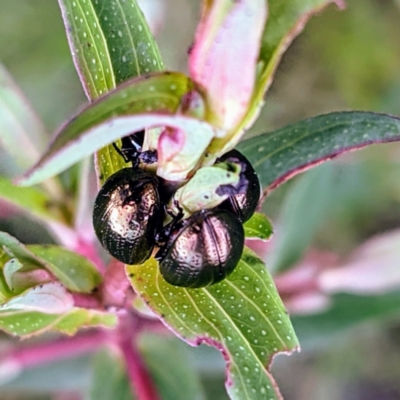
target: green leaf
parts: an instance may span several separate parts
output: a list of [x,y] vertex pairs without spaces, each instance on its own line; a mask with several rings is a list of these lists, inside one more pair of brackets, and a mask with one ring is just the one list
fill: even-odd
[[[200,382],[199,377],[194,368],[189,357],[187,345],[175,338],[162,336],[150,335],[146,333],[140,337],[139,345],[146,363],[157,387],[158,392],[163,400],[187,400],[190,393],[190,400],[205,400],[203,389]],[[171,368],[171,360],[174,360],[173,364],[173,368]]]
[[12,292],[5,279],[4,275],[1,270],[0,277],[0,304],[4,303],[4,302],[15,295],[16,294]]
[[112,399],[125,400],[132,400],[135,398],[131,393],[130,383],[122,359],[114,352],[104,350],[97,353],[93,359],[93,372],[88,400],[108,400]]
[[[59,0],[73,58],[84,88],[89,99],[93,100],[116,87],[119,83],[140,75],[162,70],[163,65],[157,45],[152,36],[146,21],[138,5],[136,0]],[[97,155],[98,165],[102,183],[109,176],[125,166],[123,160],[118,155],[112,146],[107,146],[99,151]]]
[[325,312],[312,315],[296,316],[291,317],[293,323],[300,338],[301,343],[314,347],[318,340],[332,338],[332,336],[365,322],[398,315],[400,307],[400,292],[397,290],[393,292],[380,295],[368,296],[362,296],[346,294],[338,294],[332,297],[332,306]]
[[382,143],[400,140],[400,119],[389,115],[364,112],[336,112],[329,114],[321,115],[298,122],[275,131],[252,138],[241,143],[238,148],[249,160],[255,169],[266,194],[295,175],[303,171],[348,151],[358,149],[373,144]]
[[213,137],[216,129],[207,123],[194,118],[182,115],[173,115],[179,111],[182,96],[195,89],[194,84],[189,78],[180,73],[165,72],[135,79],[122,85],[85,109],[62,128],[45,154],[33,168],[28,171],[19,183],[27,186],[43,180],[60,172],[106,145],[135,131],[149,127],[163,125],[175,127],[185,132],[201,132],[204,137]]
[[290,192],[286,197],[280,213],[280,235],[277,236],[271,261],[271,269],[281,271],[286,269],[299,260],[309,245],[317,230],[326,220],[330,215],[330,211],[334,209],[334,203],[339,200],[335,197],[337,189],[335,182],[337,176],[334,172],[333,165],[326,164],[302,176],[291,188]]
[[157,45],[154,40],[142,12],[137,4],[136,0],[59,0],[74,61],[87,95],[92,100],[113,89],[120,83],[137,76],[151,72],[163,70],[163,65]]
[[268,240],[272,237],[273,233],[273,227],[271,222],[268,217],[261,213],[256,212],[247,222],[243,225],[246,239],[255,239]]
[[61,319],[57,321],[51,329],[56,330],[65,334],[70,335],[74,335],[80,328],[97,327],[111,328],[115,328],[118,322],[118,318],[115,314],[111,313],[93,310],[81,308],[74,308],[72,311],[65,315]]
[[48,271],[58,278],[63,285],[70,290],[85,293],[89,293],[101,282],[101,277],[94,265],[85,258],[75,253],[55,245],[31,245],[25,246],[16,239],[5,232],[0,232],[0,249],[9,254],[9,258],[16,257],[25,267],[36,268],[42,268]]
[[242,124],[244,127],[249,125],[257,115],[261,108],[266,91],[272,83],[273,77],[282,56],[296,36],[300,34],[310,17],[321,9],[329,4],[334,3],[340,8],[344,8],[344,0],[269,0],[268,17],[262,39],[258,65],[256,82],[250,109]]
[[26,338],[49,331],[56,331],[71,335],[77,332],[78,329],[86,327],[96,327],[100,326],[108,328],[114,327],[117,323],[117,317],[113,314],[91,310],[78,308],[74,308],[66,314],[47,314],[39,312],[26,310],[4,311],[0,311],[0,329],[11,335]]
[[134,289],[165,322],[179,336],[190,344],[197,345],[204,343],[217,347],[224,355],[227,362],[227,390],[232,399],[251,399],[258,400],[262,398],[276,399],[280,398],[273,379],[266,366],[271,363],[273,355],[283,351],[289,352],[297,348],[298,342],[287,314],[265,266],[250,250],[245,249],[236,270],[224,281],[206,288],[196,289],[189,289],[170,286],[160,275],[156,261],[151,259],[141,266],[126,266],[126,270]]
[[88,293],[92,292],[101,282],[101,276],[95,266],[85,258],[73,252],[61,247],[53,245],[28,245],[27,248],[30,251],[42,261],[46,267],[46,269],[53,273],[69,290],[77,292]]
[[47,223],[47,222],[52,221],[65,222],[65,218],[62,213],[57,204],[53,201],[51,197],[41,190],[33,187],[28,188],[15,186],[8,180],[6,178],[0,177],[0,198],[16,206],[26,213],[40,221]]
[[45,268],[45,264],[38,258],[32,253],[21,243],[15,238],[5,232],[0,232],[0,254],[2,257],[2,261],[5,262],[12,258],[16,258],[26,266],[30,266],[32,268]]

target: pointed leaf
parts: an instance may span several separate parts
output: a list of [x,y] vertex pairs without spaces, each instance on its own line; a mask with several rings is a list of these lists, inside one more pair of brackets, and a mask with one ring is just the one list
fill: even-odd
[[[142,12],[137,4],[137,0],[59,0],[73,58],[84,88],[89,100],[93,100],[116,87],[120,83],[134,77],[163,69],[163,65],[159,51]],[[97,159],[100,181],[104,182],[111,174],[124,167],[124,163],[112,146],[107,146],[97,152]]]
[[297,339],[283,305],[271,279],[263,263],[250,250],[245,249],[238,267],[228,278],[218,284],[203,289],[190,289],[174,287],[166,283],[159,273],[158,266],[154,259],[150,259],[143,265],[126,267],[127,273],[135,290],[176,334],[192,345],[204,343],[217,347],[223,354],[228,367],[226,387],[232,399],[252,399],[257,400],[261,398],[276,399],[281,398],[272,376],[267,367],[271,362],[274,355],[280,352],[290,352],[298,346]]
[[273,0],[268,2],[269,6],[269,14],[262,38],[261,46],[257,68],[257,74],[254,93],[251,102],[251,106],[246,116],[242,122],[242,127],[249,126],[257,116],[261,108],[266,91],[272,83],[273,76],[283,54],[297,35],[301,33],[310,17],[326,6],[334,3],[340,8],[344,8],[345,4],[344,0],[304,0],[300,1],[296,0]]
[[373,144],[400,140],[400,118],[387,115],[365,112],[336,112],[307,119],[285,127],[278,130],[252,138],[241,143],[238,148],[249,160],[255,169],[266,194],[295,175],[314,166],[348,151],[358,149]]
[[101,276],[95,266],[85,258],[73,252],[61,247],[53,245],[28,245],[27,248],[45,264],[46,269],[53,273],[69,290],[77,292],[88,293],[92,292],[101,282]]
[[273,233],[273,227],[271,222],[268,217],[261,213],[256,212],[247,222],[243,225],[246,239],[255,239],[268,240],[272,237]]
[[35,311],[26,311],[22,310],[8,311],[0,311],[0,329],[9,334],[14,336],[18,336],[22,338],[28,338],[49,331],[58,331],[72,336],[78,329],[88,327],[95,327],[99,326],[107,328],[111,328],[115,326],[117,322],[117,318],[114,314],[79,308],[74,308],[66,314],[46,314]]
[[194,45],[190,53],[189,62],[190,73],[193,79],[205,88],[212,115],[211,121],[227,131],[234,128],[243,117],[247,110],[249,101],[252,95],[256,72],[256,66],[262,33],[267,14],[267,4],[265,0],[247,0],[236,2],[229,0],[216,0],[208,10],[198,28]]
[[135,131],[150,127],[162,125],[174,127],[187,133],[188,145],[191,146],[190,135],[194,135],[197,144],[196,134],[201,140],[196,153],[201,156],[215,132],[214,128],[207,123],[191,117],[173,115],[178,111],[182,96],[194,88],[193,82],[183,74],[166,72],[155,75],[138,78],[124,84],[85,109],[64,126],[51,144],[48,150],[35,166],[25,174],[20,183],[26,185],[30,185],[41,181],[60,172],[106,145]]

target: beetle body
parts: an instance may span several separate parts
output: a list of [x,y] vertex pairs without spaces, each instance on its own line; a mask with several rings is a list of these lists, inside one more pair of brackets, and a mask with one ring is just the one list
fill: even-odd
[[157,179],[152,175],[138,168],[126,168],[116,172],[108,179],[100,190],[96,198],[93,213],[93,223],[96,234],[103,247],[114,257],[125,264],[139,264],[149,258],[154,247],[154,237],[159,224],[160,208],[160,203],[157,185]]
[[219,205],[219,208],[227,210],[235,214],[242,223],[246,222],[254,213],[257,207],[260,197],[261,192],[259,180],[255,171],[250,163],[245,156],[236,150],[232,150],[219,158],[216,162],[228,162],[240,164],[242,168],[242,179],[247,180],[247,187],[245,191],[233,195]]
[[160,271],[166,281],[173,285],[194,288],[204,287],[221,281],[234,270],[241,256],[244,244],[244,233],[242,225],[236,216],[226,210],[211,209],[213,210],[203,210],[194,214],[188,218],[177,222],[168,236],[166,242],[156,255],[156,259],[160,260]]

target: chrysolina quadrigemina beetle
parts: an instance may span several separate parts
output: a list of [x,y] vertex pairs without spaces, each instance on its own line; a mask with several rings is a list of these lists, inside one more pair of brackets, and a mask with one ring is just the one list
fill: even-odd
[[242,223],[246,222],[254,213],[257,207],[260,197],[261,192],[259,180],[255,171],[251,164],[243,154],[236,150],[232,150],[217,159],[216,163],[221,162],[231,162],[240,164],[242,168],[243,177],[247,182],[247,188],[245,192],[230,196],[230,197],[222,203],[217,207],[230,211],[236,215]]
[[[155,237],[160,221],[160,201],[157,187],[158,185],[157,178],[151,174],[138,168],[139,161],[143,159],[141,151],[142,140],[139,132],[123,139],[121,149],[114,146],[126,162],[132,162],[133,167],[120,170],[109,177],[97,195],[93,211],[93,223],[96,234],[103,247],[116,259],[127,264],[137,264],[142,263],[149,258],[155,244]],[[150,162],[155,162],[149,153],[149,157]]]
[[[260,196],[260,186],[256,173],[246,158],[239,151],[233,150],[219,158],[217,162],[230,162],[240,164],[247,188],[245,192],[233,195],[216,208],[197,212],[182,221],[181,216],[176,216],[167,229],[162,246],[156,256],[160,263],[160,272],[171,285],[197,288],[207,286],[221,281],[233,271],[240,259],[244,243],[244,234],[242,223],[249,219],[254,212]],[[126,162],[132,162],[132,168],[125,168],[112,175],[100,190],[95,203],[93,218],[96,233],[104,248],[117,259],[128,264],[139,264],[149,258],[154,247],[157,231],[160,226],[160,203],[157,178],[149,173],[137,168],[140,162],[151,163],[157,161],[155,152],[142,152],[144,132],[139,132],[121,139],[121,149],[113,145]]]
[[165,280],[172,285],[195,288],[199,288],[220,282],[234,270],[240,259],[244,244],[244,233],[243,226],[235,215],[228,211],[214,208],[210,210],[203,210],[195,213],[186,219],[171,222],[172,229],[168,234],[165,243],[156,254],[156,258],[160,263],[160,271]]

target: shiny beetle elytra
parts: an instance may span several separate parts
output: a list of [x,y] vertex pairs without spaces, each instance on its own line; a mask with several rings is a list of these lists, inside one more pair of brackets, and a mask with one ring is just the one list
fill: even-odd
[[165,244],[160,249],[156,255],[156,259],[160,261],[160,271],[165,280],[172,285],[194,288],[199,288],[219,282],[229,275],[235,268],[240,259],[244,244],[244,233],[242,225],[235,215],[225,210],[213,209],[200,211],[183,220],[176,220],[171,222],[171,229],[166,236]]
[[138,168],[125,168],[115,173],[108,179],[100,190],[96,198],[93,213],[93,223],[96,234],[103,247],[116,259],[126,264],[137,264],[142,263],[149,258],[154,247],[156,231],[159,225],[160,213],[160,202],[157,187],[157,179],[149,173]]
[[221,162],[230,162],[240,164],[242,168],[242,176],[247,182],[247,188],[244,192],[233,195],[219,205],[219,208],[227,210],[235,214],[242,223],[246,222],[254,213],[257,207],[260,197],[261,192],[259,180],[255,171],[250,163],[245,156],[236,150],[232,150],[219,158],[216,163]]
[[141,152],[144,138],[144,131],[139,131],[121,139],[121,149],[114,144],[115,149],[127,163],[131,162],[133,166],[118,171],[108,178],[96,197],[93,212],[93,223],[96,234],[103,247],[116,259],[127,264],[140,264],[150,257],[155,244],[154,238],[160,222],[160,202],[157,178],[149,173],[138,168],[139,162],[152,163],[157,160],[155,152]]

